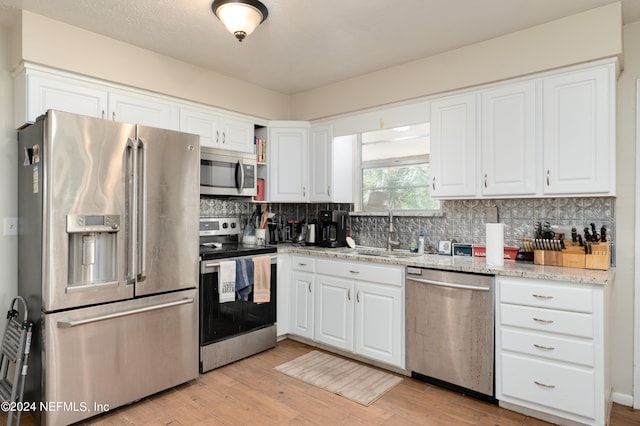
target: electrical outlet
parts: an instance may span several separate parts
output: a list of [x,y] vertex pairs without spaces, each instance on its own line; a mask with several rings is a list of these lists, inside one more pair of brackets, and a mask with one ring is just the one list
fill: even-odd
[[17,234],[17,218],[13,217],[14,218],[9,218],[5,217],[4,220],[4,235],[7,236],[16,236]]

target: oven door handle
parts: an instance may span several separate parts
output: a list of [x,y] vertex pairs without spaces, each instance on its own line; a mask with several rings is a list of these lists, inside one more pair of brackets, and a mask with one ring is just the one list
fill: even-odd
[[[220,264],[220,261],[208,263],[205,261],[203,261],[202,266],[203,273],[207,273],[211,271],[204,272],[205,269],[210,269],[219,268]],[[271,262],[271,264],[275,264],[277,260],[277,255],[272,255],[270,256]],[[259,255],[257,256],[250,256],[253,257],[258,257]],[[234,259],[236,258],[232,258],[230,259]]]

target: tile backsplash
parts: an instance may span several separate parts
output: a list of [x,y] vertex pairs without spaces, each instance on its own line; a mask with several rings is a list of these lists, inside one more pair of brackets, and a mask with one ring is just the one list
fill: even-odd
[[[493,200],[442,200],[440,216],[422,216],[397,215],[393,217],[395,233],[393,239],[401,241],[400,249],[408,249],[410,244],[417,240],[420,228],[425,231],[425,246],[437,247],[439,240],[454,240],[461,242],[481,244],[485,242],[486,207],[498,207],[499,221],[505,224],[505,245],[519,245],[522,237],[533,237],[537,222],[560,226],[566,230],[574,226],[581,235],[584,228],[594,223],[599,231],[602,225],[606,226],[612,251],[612,264],[615,265],[615,197],[588,198],[501,199]],[[351,232],[357,244],[375,247],[386,247],[389,224],[389,216],[355,215],[350,217],[351,223]],[[337,209],[351,211],[354,207],[350,204],[306,203],[302,204],[288,203],[269,204],[269,211],[282,215],[289,219],[316,219],[320,210]],[[255,203],[235,200],[213,199],[202,199],[200,203],[201,217],[240,215],[249,217],[256,207]]]

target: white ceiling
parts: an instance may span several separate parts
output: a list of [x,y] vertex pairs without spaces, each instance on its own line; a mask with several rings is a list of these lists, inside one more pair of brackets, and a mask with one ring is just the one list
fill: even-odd
[[[117,39],[285,94],[293,94],[488,39],[611,3],[615,0],[262,0],[269,10],[269,18],[241,44],[224,28],[211,11],[211,0],[0,0],[0,25],[11,25],[23,9]],[[622,0],[624,23],[640,20],[640,0]]]

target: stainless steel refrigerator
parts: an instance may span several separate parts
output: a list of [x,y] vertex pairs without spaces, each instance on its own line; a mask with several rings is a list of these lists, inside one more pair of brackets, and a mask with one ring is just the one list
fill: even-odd
[[41,424],[61,425],[76,422],[190,380],[198,376],[198,304],[199,139],[194,135],[53,111],[49,111],[33,124],[19,131],[18,258],[18,293],[28,300],[31,319],[35,324],[24,400],[32,403]]

